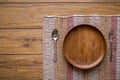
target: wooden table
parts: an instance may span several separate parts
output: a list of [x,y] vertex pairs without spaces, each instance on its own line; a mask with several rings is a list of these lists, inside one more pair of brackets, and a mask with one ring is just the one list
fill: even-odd
[[[107,0],[109,1],[101,0],[102,1],[96,0],[68,0],[51,0],[51,2],[49,2],[49,0],[7,0],[0,0],[0,80],[42,80],[43,71],[42,70],[42,48],[43,44],[42,43],[42,39],[43,19],[45,15],[55,15],[66,16],[76,14],[87,15],[91,14],[108,15],[115,15],[120,14],[120,5],[119,0]],[[70,2],[68,3],[65,2]]]

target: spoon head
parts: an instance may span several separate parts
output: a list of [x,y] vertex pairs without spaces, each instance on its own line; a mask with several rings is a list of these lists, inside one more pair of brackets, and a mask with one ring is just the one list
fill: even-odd
[[109,40],[112,41],[113,35],[113,30],[110,30],[109,35]]
[[55,41],[57,41],[58,37],[58,30],[56,29],[55,28],[52,32],[52,39]]

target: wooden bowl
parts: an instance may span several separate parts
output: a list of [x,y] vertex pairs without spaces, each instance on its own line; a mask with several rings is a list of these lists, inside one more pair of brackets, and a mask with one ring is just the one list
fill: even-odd
[[72,64],[72,65],[81,69],[89,69],[94,67],[100,63],[105,55],[106,51],[106,41],[103,35],[98,29],[93,26],[89,25],[80,25],[76,27],[75,27],[69,31],[65,37],[63,44],[63,47],[64,55],[68,62]]

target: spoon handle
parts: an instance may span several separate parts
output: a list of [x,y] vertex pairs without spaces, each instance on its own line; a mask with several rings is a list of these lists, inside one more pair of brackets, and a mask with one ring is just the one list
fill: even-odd
[[110,62],[112,62],[112,41],[110,41]]
[[113,35],[113,31],[111,29],[109,33],[109,37],[110,49],[110,62],[112,62],[112,43]]
[[56,62],[57,62],[57,43],[58,42],[54,41],[54,54],[53,61]]

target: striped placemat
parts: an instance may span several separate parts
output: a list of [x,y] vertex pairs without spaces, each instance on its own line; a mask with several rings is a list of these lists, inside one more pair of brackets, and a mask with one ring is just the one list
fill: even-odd
[[[43,34],[43,79],[46,80],[120,80],[120,16],[100,16],[96,15],[96,16],[93,15],[89,16],[85,16],[77,15],[75,16],[62,17],[56,16],[51,16],[45,17],[44,21]],[[85,71],[78,69],[73,66],[66,61],[63,55],[63,51],[62,47],[64,38],[66,34],[70,30],[74,27],[82,24],[87,24],[92,25],[99,29],[102,32],[106,39],[107,43],[107,52],[104,59],[103,60],[98,66],[92,69]],[[51,35],[54,28],[58,29],[59,33],[59,38],[57,42],[57,53],[58,59],[57,63],[54,63],[53,59],[54,53],[54,43],[52,40]],[[114,32],[114,36],[112,46],[113,55],[112,62],[110,62],[110,56],[109,45],[110,45],[108,40],[109,38],[109,31],[112,29]]]

